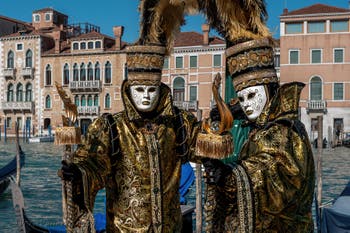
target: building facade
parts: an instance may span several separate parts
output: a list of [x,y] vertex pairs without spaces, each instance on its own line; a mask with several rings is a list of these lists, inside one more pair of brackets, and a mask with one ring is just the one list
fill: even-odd
[[350,72],[350,46],[349,42],[350,36],[349,26],[350,10],[321,4],[316,4],[308,7],[292,11],[285,9],[280,18],[280,77],[281,83],[293,81],[299,81],[306,84],[301,96],[300,109],[302,121],[305,125],[311,139],[313,140],[317,138],[317,116],[323,116],[323,133],[322,137],[335,144],[338,142],[338,135],[345,131],[350,131],[350,80],[349,76]]

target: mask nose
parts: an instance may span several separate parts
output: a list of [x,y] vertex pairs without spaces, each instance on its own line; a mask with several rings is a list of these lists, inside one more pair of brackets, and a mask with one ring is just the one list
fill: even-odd
[[147,90],[145,90],[143,94],[143,98],[148,99],[150,99],[149,91]]

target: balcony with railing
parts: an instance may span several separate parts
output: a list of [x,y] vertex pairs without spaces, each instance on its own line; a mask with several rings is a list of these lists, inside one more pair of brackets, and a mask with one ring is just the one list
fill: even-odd
[[26,111],[33,112],[34,110],[34,102],[2,102],[2,110],[5,111],[12,111],[10,112],[17,111]]
[[98,115],[99,113],[99,106],[79,106],[78,109],[78,114],[83,115]]
[[174,101],[173,104],[180,109],[188,110],[193,111],[197,111],[198,107],[198,101]]
[[100,91],[101,89],[101,81],[99,80],[92,80],[90,81],[71,81],[69,84],[69,88],[70,88],[72,92],[87,91]]
[[3,71],[3,76],[6,78],[10,78],[15,79],[15,69],[13,68],[4,68]]
[[33,79],[34,75],[34,68],[30,67],[24,67],[26,68],[22,68],[21,73],[21,74],[24,78],[28,78]]
[[307,104],[307,108],[306,109],[308,114],[311,113],[322,113],[326,114],[327,112],[327,102],[324,100],[309,100]]

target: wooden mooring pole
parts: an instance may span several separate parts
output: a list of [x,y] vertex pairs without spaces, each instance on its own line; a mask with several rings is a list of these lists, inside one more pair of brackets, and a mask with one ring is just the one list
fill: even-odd
[[[196,174],[195,172],[196,178],[196,233],[201,233],[202,231],[202,218],[203,220],[202,211],[202,165],[200,164],[196,164]],[[202,110],[198,110],[197,113],[197,119],[200,120],[202,119]]]
[[323,141],[323,116],[319,116],[317,117],[318,121],[318,129],[317,148],[317,177],[316,175],[317,181],[317,195],[316,199],[317,203],[317,210],[316,208],[317,214],[317,233],[321,233],[321,216],[322,192],[322,161]]

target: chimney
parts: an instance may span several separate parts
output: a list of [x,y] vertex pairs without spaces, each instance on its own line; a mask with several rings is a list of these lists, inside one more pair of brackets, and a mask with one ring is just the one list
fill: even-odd
[[54,49],[55,53],[60,53],[61,49],[61,31],[57,30],[55,32],[54,30],[52,34],[54,41],[55,45]]
[[116,50],[120,50],[121,49],[122,35],[123,37],[124,27],[122,26],[114,26],[113,29],[114,34],[115,38],[115,44]]
[[284,8],[283,10],[283,14],[288,14],[288,8]]
[[209,45],[209,33],[210,29],[209,24],[202,24],[203,40],[203,45]]

